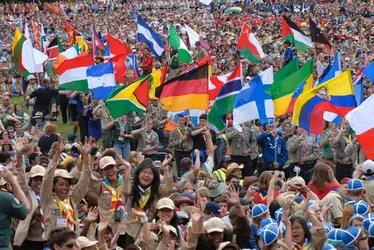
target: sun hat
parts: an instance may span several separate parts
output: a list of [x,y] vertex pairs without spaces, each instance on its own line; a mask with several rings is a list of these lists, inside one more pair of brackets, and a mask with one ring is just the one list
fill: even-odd
[[167,198],[163,198],[159,200],[156,205],[156,209],[159,210],[165,208],[167,208],[171,210],[175,210],[175,206],[173,201],[171,199]]
[[38,79],[33,75],[32,74],[30,75],[26,78],[26,81],[34,80]]
[[236,243],[227,241],[228,242],[224,242],[220,243],[219,248],[216,250],[222,250],[227,247],[234,248],[235,250],[239,250],[240,249],[238,245]]
[[345,230],[343,230],[342,235],[342,240],[344,244],[344,245],[348,246],[352,244],[360,235],[361,233],[361,229],[358,227],[354,226],[350,226]]
[[204,213],[207,214],[213,214],[213,216],[220,218],[221,218],[220,209],[220,207],[218,203],[214,202],[208,202],[205,206],[205,208]]
[[214,180],[209,184],[208,189],[208,196],[212,198],[214,198],[224,193],[227,189],[227,185],[223,183],[221,183],[215,180]]
[[357,179],[351,179],[348,183],[348,185],[347,190],[352,191],[360,190],[364,188],[363,186],[363,182],[361,180]]
[[67,179],[73,179],[73,176],[65,169],[57,169],[54,174],[54,177],[61,177]]
[[362,200],[361,200],[357,202],[353,205],[354,213],[355,214],[365,215],[368,214],[370,211],[370,206],[366,201]]
[[265,246],[268,246],[277,240],[279,234],[279,230],[278,227],[271,225],[269,225],[262,229],[261,228],[260,235],[261,241],[263,242]]
[[210,218],[205,224],[204,226],[206,231],[208,234],[214,232],[218,232],[222,233],[226,227],[223,221],[219,218],[213,217],[215,218]]
[[339,246],[341,246],[343,243],[342,239],[344,230],[340,229],[332,229],[327,235],[327,243],[331,244],[336,247]]
[[29,173],[29,178],[31,179],[38,176],[42,176],[43,177],[46,171],[47,170],[43,167],[39,165],[36,165],[32,167]]
[[100,169],[103,169],[107,167],[107,166],[114,165],[115,167],[116,163],[113,157],[109,156],[105,156],[101,158],[99,162]]
[[241,163],[240,165],[234,162],[232,163],[230,163],[227,168],[227,171],[226,176],[229,176],[234,170],[239,169],[243,169],[244,167],[243,163],[242,165]]
[[178,207],[182,204],[187,204],[191,206],[195,205],[194,204],[194,201],[189,198],[190,197],[185,196],[181,196],[175,200],[174,203],[176,207]]
[[81,236],[77,238],[76,241],[77,246],[81,249],[89,247],[94,246],[99,242],[97,241],[92,241],[87,238],[88,237]]
[[275,215],[274,216],[278,224],[282,221],[282,216],[284,209],[282,208],[280,208],[275,211]]
[[268,207],[266,205],[262,204],[258,204],[254,206],[252,210],[252,217],[255,218],[260,216],[264,214],[269,211]]

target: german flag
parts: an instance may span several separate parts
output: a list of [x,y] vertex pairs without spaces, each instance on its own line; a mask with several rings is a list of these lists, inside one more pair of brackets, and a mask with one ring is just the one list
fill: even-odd
[[149,77],[145,76],[136,80],[128,85],[120,86],[115,89],[110,95],[106,101],[106,105],[110,113],[113,118],[117,118],[131,112],[136,112],[145,113],[148,108],[148,103]]
[[207,110],[208,108],[209,97],[208,92],[208,65],[207,63],[184,74],[178,76],[172,79],[160,86],[162,89],[160,96],[160,102],[164,105],[164,109],[169,111],[176,112],[191,109],[196,109]]

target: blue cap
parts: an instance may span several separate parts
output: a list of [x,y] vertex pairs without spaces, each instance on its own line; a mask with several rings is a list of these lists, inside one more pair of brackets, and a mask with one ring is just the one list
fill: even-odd
[[267,123],[264,125],[269,126],[277,124],[276,123],[274,118],[268,118]]
[[309,222],[308,221],[307,226],[310,232],[312,229],[312,222]]
[[325,244],[323,248],[321,249],[324,250],[336,250],[336,248],[330,244]]
[[279,230],[278,227],[271,225],[269,225],[267,226],[261,230],[260,235],[261,241],[265,244],[263,245],[268,246],[277,240],[279,234]]
[[260,224],[261,228],[262,228],[268,225],[272,225],[273,224],[278,225],[277,221],[273,220],[275,219],[270,218],[266,218],[262,220]]
[[348,246],[352,244],[360,236],[361,230],[359,227],[354,226],[350,226],[345,230],[343,230],[342,236],[342,240],[344,244],[344,245]]
[[274,215],[276,220],[279,225],[282,220],[282,216],[284,209],[282,208],[280,208],[276,210]]
[[341,246],[343,242],[342,239],[343,231],[345,230],[339,229],[332,229],[328,234],[328,241],[335,246]]
[[212,214],[216,217],[221,218],[220,209],[220,205],[215,202],[208,202],[205,207],[205,209],[204,213],[207,214]]
[[68,140],[71,141],[75,140],[77,137],[77,135],[75,134],[69,134],[68,136]]
[[348,190],[353,191],[360,190],[364,188],[363,183],[361,180],[357,179],[351,179],[348,183],[347,191]]
[[258,204],[254,206],[252,210],[252,218],[254,218],[262,215],[266,213],[267,211],[268,213],[268,207],[266,205],[262,204]]
[[371,214],[366,215],[362,225],[367,232],[369,230],[369,226],[373,223],[374,223],[374,215],[373,213]]
[[334,227],[330,224],[326,222],[322,222],[322,223],[324,226],[328,234],[333,228]]
[[349,223],[350,223],[355,219],[361,219],[359,220],[364,221],[364,216],[360,214],[356,214],[358,213],[355,214],[350,218]]
[[374,237],[374,222],[372,222],[369,227],[367,231],[368,231],[369,237],[372,238]]
[[369,204],[365,201],[363,200],[361,200],[357,202],[353,205],[354,213],[354,214],[358,214],[365,215],[369,213],[370,212],[370,208]]

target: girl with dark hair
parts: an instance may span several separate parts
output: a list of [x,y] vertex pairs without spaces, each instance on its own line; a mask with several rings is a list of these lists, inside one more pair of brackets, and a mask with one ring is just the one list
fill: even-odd
[[127,180],[128,176],[124,180],[121,187],[121,191],[127,201],[125,202],[127,210],[127,221],[125,242],[118,242],[119,245],[124,247],[135,242],[135,238],[141,229],[142,223],[146,223],[141,218],[132,212],[131,207],[146,213],[147,218],[152,218],[156,212],[156,205],[159,199],[172,193],[173,187],[173,180],[171,175],[168,171],[164,173],[164,180],[165,184],[160,184],[160,176],[158,171],[153,163],[151,159],[144,159],[135,170],[132,181]]
[[78,250],[79,248],[77,245],[76,240],[77,236],[76,233],[68,228],[57,228],[53,230],[52,230],[49,236],[49,241],[48,239],[47,246],[52,250]]

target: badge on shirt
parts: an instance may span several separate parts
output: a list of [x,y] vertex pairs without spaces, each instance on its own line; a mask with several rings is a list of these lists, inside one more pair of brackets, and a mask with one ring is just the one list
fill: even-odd
[[67,219],[60,216],[58,217],[57,218],[56,223],[56,227],[67,227]]

